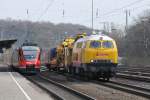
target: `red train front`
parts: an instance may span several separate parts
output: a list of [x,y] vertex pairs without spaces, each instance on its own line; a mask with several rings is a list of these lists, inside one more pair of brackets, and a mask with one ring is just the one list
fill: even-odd
[[37,46],[27,45],[23,45],[23,46],[19,48],[20,49],[14,51],[12,57],[12,66],[16,69],[17,69],[22,72],[25,73],[34,73],[40,70],[41,63],[40,60],[41,49]]

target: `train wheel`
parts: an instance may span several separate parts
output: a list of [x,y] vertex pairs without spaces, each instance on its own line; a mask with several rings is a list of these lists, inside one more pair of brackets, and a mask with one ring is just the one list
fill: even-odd
[[84,71],[83,75],[83,79],[87,81],[89,80],[88,73],[89,72]]
[[70,70],[68,66],[66,69],[66,73],[70,73]]
[[75,68],[75,74],[80,75],[80,68],[76,67]]
[[106,77],[102,77],[102,81],[106,82],[104,81],[106,81]]
[[51,65],[48,65],[47,67],[49,70],[50,72],[52,70]]
[[107,82],[111,79],[109,77],[103,77],[103,81]]
[[94,79],[94,75],[93,72],[89,72],[88,74],[88,78],[91,80]]
[[97,73],[93,73],[93,78],[94,80],[98,80],[99,78],[98,74]]
[[83,77],[84,77],[84,69],[83,68],[79,68],[79,75]]
[[108,76],[106,79],[107,83],[110,79]]
[[110,79],[110,74],[108,72],[104,72],[103,80],[108,82]]
[[75,71],[75,67],[71,67],[70,70],[71,74],[74,75],[75,75],[76,69]]
[[88,81],[92,79],[93,79],[93,75],[92,72],[84,72],[83,75],[84,79]]
[[106,72],[105,77],[106,77],[106,81],[109,81],[110,79],[110,72]]
[[73,74],[73,68],[71,67],[69,67],[69,74]]
[[56,67],[56,71],[59,72],[59,67]]
[[68,73],[69,71],[69,74],[72,74],[72,66],[70,66],[69,69]]
[[52,70],[49,66],[48,69],[50,72]]
[[71,74],[72,74],[72,69],[71,65],[68,69],[68,73]]

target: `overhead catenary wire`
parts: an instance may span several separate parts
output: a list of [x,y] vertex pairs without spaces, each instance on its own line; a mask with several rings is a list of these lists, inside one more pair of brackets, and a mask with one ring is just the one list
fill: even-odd
[[[146,1],[144,0],[137,0],[135,1],[134,1],[128,4],[116,9],[113,9],[112,11],[104,13],[105,14],[100,15],[98,11],[98,10],[97,8],[96,18],[100,18],[102,16],[108,16],[113,14],[114,16],[114,14],[116,15],[120,15],[118,14],[117,14],[114,13],[117,12],[124,9],[132,6],[142,2],[142,1]],[[38,18],[39,21],[45,14],[46,14],[49,9],[53,4],[56,0],[51,0],[51,2],[49,3],[45,9]],[[66,16],[65,15],[66,12],[64,8],[62,11],[62,17],[65,18],[69,18]],[[89,20],[89,21],[91,20],[87,19],[85,20]],[[63,5],[64,5],[64,4],[63,3]],[[72,17],[71,18],[72,20]]]
[[[123,12],[115,12],[116,13],[112,13],[105,15],[101,15],[101,17],[107,17],[106,16],[108,17],[106,18],[111,17],[113,16],[111,15],[116,16],[118,16],[121,15],[119,14]],[[132,16],[131,12],[134,12],[138,10],[136,9],[140,9],[146,6],[144,5],[146,4],[133,8],[130,9],[130,13]],[[96,17],[96,18],[100,18],[100,17]]]
[[[114,9],[109,12],[107,12],[100,16],[102,16],[110,15],[111,14],[119,11],[127,8],[139,3],[145,0],[137,0],[129,4],[125,5],[122,7]],[[100,18],[100,17],[99,16],[99,18]]]
[[45,9],[38,18],[39,21],[44,15],[45,14],[47,13],[48,9],[52,6],[55,1],[56,0],[51,0],[51,1],[47,6]]

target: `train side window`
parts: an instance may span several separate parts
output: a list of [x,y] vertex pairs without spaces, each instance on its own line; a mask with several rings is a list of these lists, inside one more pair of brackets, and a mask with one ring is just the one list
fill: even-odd
[[77,48],[81,48],[83,43],[81,42],[77,43],[76,49]]
[[83,42],[82,48],[86,48],[86,42]]
[[114,47],[112,41],[103,41],[102,45],[104,49],[105,48],[113,48]]

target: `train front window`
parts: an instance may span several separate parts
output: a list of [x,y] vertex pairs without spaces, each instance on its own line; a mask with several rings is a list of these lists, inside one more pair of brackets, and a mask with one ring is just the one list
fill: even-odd
[[103,41],[102,44],[103,48],[113,48],[113,44],[112,41]]
[[30,61],[31,60],[35,60],[37,55],[37,51],[23,51],[24,56],[25,60]]
[[101,46],[101,42],[99,41],[91,41],[90,44],[90,48],[100,48]]

